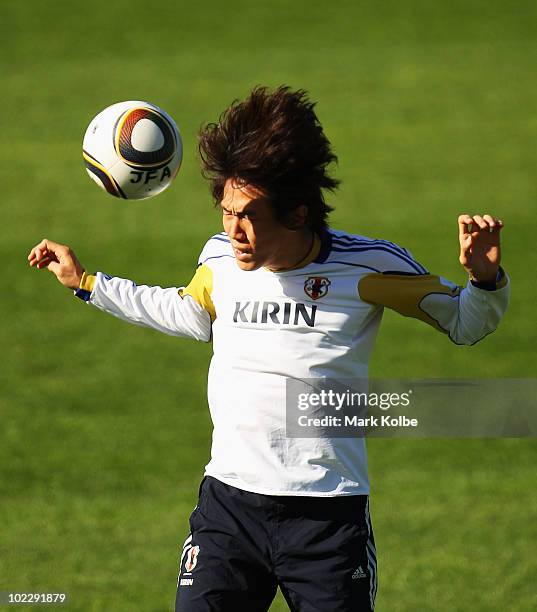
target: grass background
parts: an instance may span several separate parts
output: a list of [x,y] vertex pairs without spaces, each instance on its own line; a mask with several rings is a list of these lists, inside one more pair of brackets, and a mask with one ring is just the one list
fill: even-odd
[[[0,590],[67,591],[70,611],[161,611],[173,609],[178,556],[209,450],[211,428],[204,390],[211,346],[182,341],[123,324],[77,301],[47,273],[27,268],[26,254],[43,236],[72,245],[85,266],[150,284],[179,285],[188,281],[205,238],[221,228],[196,162],[196,132],[202,123],[214,119],[235,98],[243,98],[255,83],[306,88],[318,103],[318,114],[340,158],[337,174],[344,182],[333,203],[332,226],[401,243],[431,270],[462,283],[465,277],[457,262],[457,214],[490,211],[504,219],[504,264],[513,281],[512,305],[499,331],[472,349],[454,346],[427,326],[387,312],[370,369],[376,377],[535,377],[535,234],[537,103],[537,8],[534,2],[513,0],[359,1],[182,2],[165,0],[153,5],[139,0],[21,2],[2,0],[0,24],[0,80],[4,112],[0,137],[0,176],[2,188],[1,303],[3,361],[0,370]],[[536,610],[536,443],[532,440],[376,440],[369,441],[373,516],[380,559],[379,611]],[[127,99],[147,99],[165,108],[179,123],[185,146],[184,164],[173,188],[146,202],[118,202],[97,189],[85,175],[80,142],[91,117],[110,103]],[[288,609],[279,597],[271,611]]]

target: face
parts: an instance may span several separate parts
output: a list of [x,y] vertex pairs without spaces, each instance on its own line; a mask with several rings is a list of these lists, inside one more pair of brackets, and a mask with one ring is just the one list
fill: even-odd
[[269,201],[257,190],[251,186],[240,186],[229,178],[225,185],[223,197],[221,204],[224,230],[230,238],[237,264],[242,270],[249,271],[255,270],[263,266],[272,269],[285,268],[288,259],[293,257],[293,240],[296,240],[296,232],[288,229],[277,220],[273,209]]

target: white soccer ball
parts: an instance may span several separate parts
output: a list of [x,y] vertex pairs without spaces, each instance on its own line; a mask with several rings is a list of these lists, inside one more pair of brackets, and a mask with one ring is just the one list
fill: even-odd
[[87,128],[83,142],[83,155],[88,174],[103,190],[116,197],[127,199],[145,199],[156,195],[166,189],[172,182],[180,168],[182,157],[182,143],[180,134],[174,120],[159,107],[144,101],[126,101],[111,105],[96,115]]

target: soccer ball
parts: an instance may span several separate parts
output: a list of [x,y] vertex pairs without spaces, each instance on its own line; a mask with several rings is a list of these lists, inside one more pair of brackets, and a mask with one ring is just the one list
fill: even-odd
[[127,199],[144,199],[154,196],[166,189],[172,182],[179,170],[182,158],[182,143],[180,134],[174,120],[159,107],[144,101],[126,101],[111,105],[96,115],[87,128],[83,142],[83,155],[88,174],[103,190],[116,197]]

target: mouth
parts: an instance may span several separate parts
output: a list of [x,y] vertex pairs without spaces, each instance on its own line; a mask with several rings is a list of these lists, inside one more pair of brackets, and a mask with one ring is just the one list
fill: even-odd
[[237,249],[234,249],[234,254],[237,260],[241,261],[245,261],[249,259],[250,257],[250,253],[248,252],[241,251]]
[[237,247],[233,247],[233,251],[236,258],[241,259],[242,259],[251,255],[251,249],[248,247],[242,246],[244,247],[239,248]]

